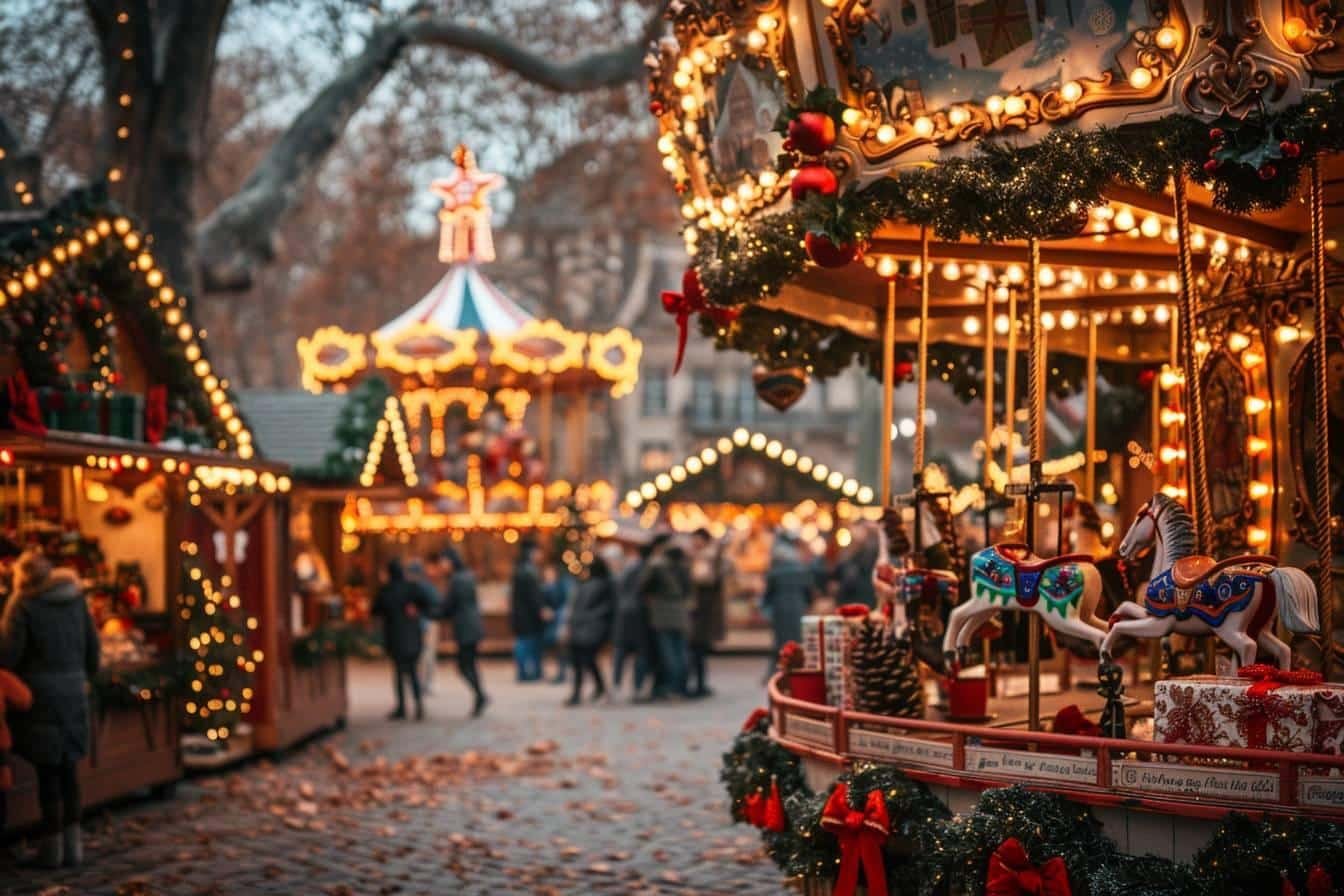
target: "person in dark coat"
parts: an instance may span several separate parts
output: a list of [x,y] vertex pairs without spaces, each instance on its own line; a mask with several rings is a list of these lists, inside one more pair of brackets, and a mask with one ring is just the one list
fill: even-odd
[[568,620],[571,661],[574,681],[572,693],[566,705],[573,706],[580,703],[584,673],[589,673],[594,680],[595,688],[592,699],[599,700],[606,695],[606,685],[596,661],[598,653],[610,638],[616,603],[615,585],[606,560],[597,554],[588,566],[571,605]]
[[542,676],[541,667],[542,639],[552,611],[545,603],[540,567],[541,549],[535,541],[524,541],[520,546],[518,562],[514,569],[510,592],[510,620],[514,641],[514,655],[517,668],[517,680],[522,683],[540,681]]
[[16,563],[13,594],[0,621],[0,665],[13,671],[29,687],[34,701],[29,711],[14,713],[9,720],[15,753],[34,765],[38,778],[41,821],[38,861],[49,868],[82,863],[81,798],[76,764],[89,753],[90,736],[88,689],[100,663],[100,642],[77,578],[72,571],[54,568],[38,550],[23,554]]
[[691,631],[689,641],[690,677],[692,681],[689,694],[694,697],[707,697],[713,694],[707,684],[707,658],[716,643],[725,637],[723,586],[721,571],[721,546],[715,542],[708,530],[701,528],[692,534],[690,577],[693,598]]
[[434,600],[426,587],[407,578],[400,560],[394,558],[388,561],[386,569],[386,580],[375,596],[372,608],[373,615],[380,617],[383,623],[385,650],[394,664],[397,706],[388,718],[395,719],[406,719],[405,686],[409,682],[415,704],[415,718],[421,721],[424,717],[421,683],[418,674],[417,663],[424,646],[424,636],[421,619],[432,611]]
[[656,677],[652,697],[661,700],[671,694],[687,696],[687,639],[691,626],[689,584],[689,573],[684,567],[684,553],[673,544],[669,533],[657,535],[651,545],[651,552],[642,577],[640,591],[642,599],[647,607],[660,674]]
[[871,608],[876,605],[876,596],[872,579],[878,556],[878,531],[871,527],[855,528],[860,534],[859,539],[838,567],[839,603],[859,603]]
[[641,599],[639,590],[645,560],[642,545],[633,540],[627,540],[622,545],[625,563],[615,581],[617,603],[612,636],[613,642],[612,680],[614,688],[620,689],[624,668],[628,660],[633,660],[633,690],[636,696],[642,692],[649,670],[648,656],[651,634],[648,624],[647,611]]
[[774,639],[774,652],[769,659],[767,675],[773,674],[779,649],[789,641],[802,641],[801,620],[811,602],[813,585],[813,576],[807,565],[802,561],[795,535],[786,531],[780,531],[772,547],[765,589],[762,598],[762,607],[771,622]]
[[450,621],[457,650],[458,671],[471,688],[475,696],[472,717],[480,717],[490,699],[483,690],[478,667],[478,647],[485,634],[478,601],[476,578],[457,550],[448,547],[442,556],[451,569],[442,615]]

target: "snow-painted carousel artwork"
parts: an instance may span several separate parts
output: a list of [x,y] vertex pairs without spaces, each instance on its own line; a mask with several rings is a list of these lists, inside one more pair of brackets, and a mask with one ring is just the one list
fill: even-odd
[[[914,491],[893,496],[889,439],[881,438],[880,505],[916,506],[928,499],[926,441],[957,474],[940,501],[958,521],[947,536],[971,556],[944,591],[957,595],[936,652],[916,650],[910,600],[934,579],[891,540],[874,576],[889,611],[815,617],[725,759],[724,778],[740,820],[751,799],[781,799],[787,818],[770,817],[768,851],[806,891],[1053,893],[1339,892],[1344,876],[1344,670],[1338,660],[1344,623],[1334,571],[1344,540],[1344,468],[1340,229],[1344,229],[1344,21],[1335,5],[1060,0],[761,0],[749,3],[683,0],[669,7],[673,31],[646,58],[660,147],[687,220],[682,233],[701,298],[699,333],[763,366],[824,379],[857,364],[883,383],[882,435],[891,431],[891,393],[913,382],[921,421],[927,381],[940,380],[983,415],[982,437],[960,445],[921,425],[913,441]],[[721,86],[746,70],[759,107],[721,102]],[[898,697],[868,712],[874,674]],[[924,679],[923,697],[912,698],[897,656]],[[770,155],[715,152],[731,132],[733,146],[770,148]]]

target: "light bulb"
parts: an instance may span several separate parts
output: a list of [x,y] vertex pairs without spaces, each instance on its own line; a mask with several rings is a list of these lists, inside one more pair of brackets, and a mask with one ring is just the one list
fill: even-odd
[[1112,271],[1106,270],[1100,273],[1097,279],[1098,285],[1105,289],[1112,289],[1118,284],[1118,278]]
[[1162,225],[1160,220],[1155,216],[1151,215],[1144,218],[1140,226],[1140,231],[1145,237],[1152,238],[1158,237],[1162,231]]
[[1122,208],[1114,214],[1113,223],[1116,230],[1124,232],[1128,232],[1134,228],[1136,223],[1133,213],[1127,208]]
[[958,262],[954,261],[948,261],[942,266],[941,271],[943,277],[951,282],[960,279],[962,275],[962,269]]
[[1245,402],[1246,412],[1251,415],[1256,415],[1265,411],[1268,407],[1268,403],[1263,397],[1252,395],[1246,397]]
[[1060,93],[1063,100],[1070,104],[1075,103],[1082,97],[1083,91],[1082,86],[1076,81],[1069,81],[1062,85]]
[[1038,281],[1040,285],[1047,288],[1053,286],[1057,281],[1057,277],[1053,268],[1049,266],[1042,266],[1038,272]]

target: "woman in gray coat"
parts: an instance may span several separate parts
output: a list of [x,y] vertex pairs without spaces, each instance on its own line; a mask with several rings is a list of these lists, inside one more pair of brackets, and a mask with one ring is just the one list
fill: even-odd
[[478,666],[478,646],[484,635],[484,628],[478,601],[476,578],[459,553],[452,547],[445,549],[443,556],[450,567],[450,578],[442,615],[451,622],[457,649],[457,664],[460,674],[472,689],[475,696],[472,717],[479,717],[490,700],[482,688]]
[[90,745],[88,688],[99,667],[100,643],[76,575],[68,570],[54,568],[40,551],[28,551],[16,561],[13,594],[0,621],[0,665],[10,669],[29,686],[34,699],[31,710],[10,716],[15,752],[33,764],[37,772],[41,813],[41,830],[38,861],[48,868],[82,863],[81,804],[77,763],[88,754]]
[[610,638],[616,607],[616,594],[614,582],[605,559],[601,555],[593,557],[580,584],[570,610],[568,623],[570,652],[574,682],[572,693],[565,705],[574,706],[580,704],[584,673],[590,673],[595,685],[592,700],[601,700],[606,694],[606,685],[596,661],[597,654]]
[[774,637],[775,656],[770,656],[767,676],[773,673],[779,649],[789,641],[800,641],[802,637],[801,620],[811,602],[814,582],[812,574],[801,558],[795,536],[788,532],[779,532],[772,547],[770,565],[767,573],[765,590],[762,599],[762,606],[771,623]]

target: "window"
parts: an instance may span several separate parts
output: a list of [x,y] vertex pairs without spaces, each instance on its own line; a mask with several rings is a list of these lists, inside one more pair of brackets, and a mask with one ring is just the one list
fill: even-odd
[[758,409],[758,404],[754,381],[748,373],[738,379],[737,388],[735,416],[738,421],[748,423],[755,421]]
[[641,413],[645,416],[663,416],[667,414],[668,408],[668,375],[665,369],[648,369],[641,372],[642,391],[641,396]]
[[713,421],[716,416],[717,397],[715,391],[714,373],[712,369],[702,368],[693,370],[692,377],[691,407],[693,416],[698,421]]
[[650,441],[641,443],[639,458],[640,470],[645,473],[660,473],[669,468],[673,463],[670,446],[666,441]]

